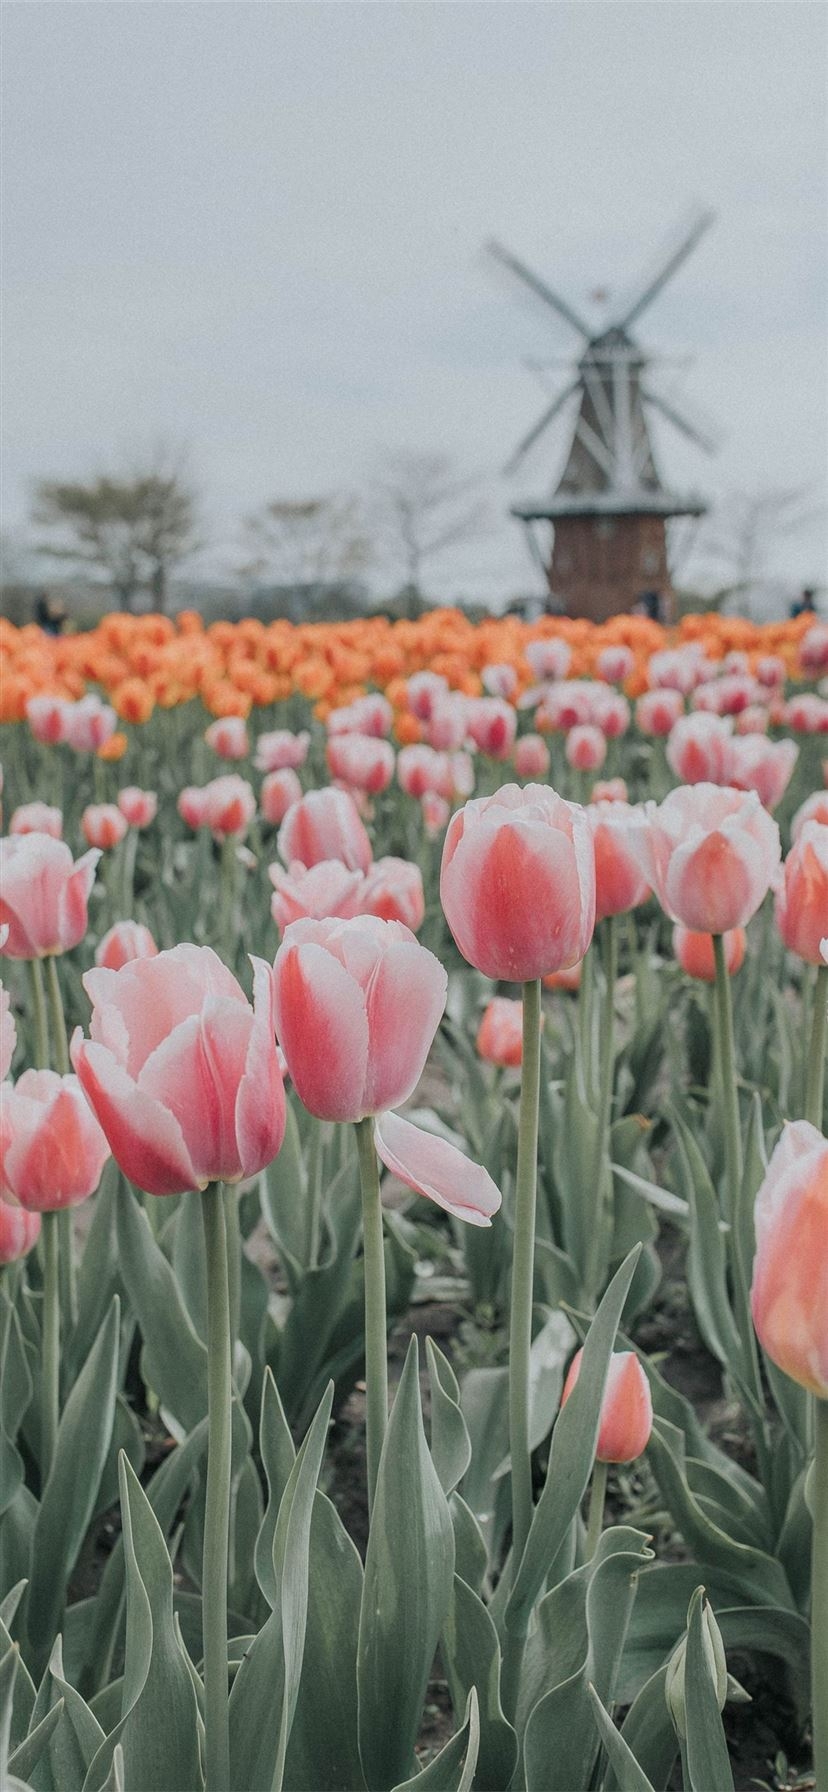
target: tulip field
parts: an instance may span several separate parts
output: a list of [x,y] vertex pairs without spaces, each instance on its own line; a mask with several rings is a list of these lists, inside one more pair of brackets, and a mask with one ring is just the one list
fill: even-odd
[[308,626],[111,615],[92,632],[57,637],[0,624],[0,969],[0,1788],[37,1792],[474,1792],[828,1792],[828,1148],[824,1076],[828,1025],[828,625],[811,616],[761,627],[718,615],[687,617],[672,631],[641,618],[480,622],[444,609],[411,621]]

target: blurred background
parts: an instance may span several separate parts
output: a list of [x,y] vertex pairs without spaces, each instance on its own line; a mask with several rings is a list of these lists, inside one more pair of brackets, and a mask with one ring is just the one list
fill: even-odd
[[[527,613],[583,605],[573,570],[579,553],[601,555],[605,608],[655,598],[676,607],[715,603],[761,619],[826,602],[828,445],[828,13],[822,4],[597,0],[488,4],[82,3],[6,4],[3,14],[2,600],[8,616],[87,620],[109,608],[197,607],[208,616],[333,617],[375,608],[411,615],[431,601]],[[623,515],[634,516],[634,563],[618,571]]]

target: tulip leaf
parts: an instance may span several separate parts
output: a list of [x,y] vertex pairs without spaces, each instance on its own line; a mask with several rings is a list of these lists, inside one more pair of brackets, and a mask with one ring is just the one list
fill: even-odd
[[18,1669],[20,1664],[20,1653],[18,1645],[14,1644],[4,1650],[0,1662],[0,1786],[4,1783],[7,1774],[14,1705],[14,1692]]
[[674,1520],[702,1567],[709,1564],[734,1578],[744,1590],[748,1599],[758,1604],[775,1604],[789,1611],[793,1609],[793,1597],[781,1564],[763,1551],[736,1541],[710,1518],[695,1498],[688,1481],[683,1433],[665,1419],[656,1416],[647,1452],[651,1467]]
[[122,1277],[141,1331],[143,1343],[142,1359],[145,1380],[161,1401],[189,1431],[193,1428],[207,1411],[207,1352],[189,1317],[172,1268],[153,1236],[147,1215],[128,1186],[123,1184],[117,1219],[118,1250]]
[[261,1456],[268,1487],[268,1500],[256,1541],[254,1554],[256,1575],[261,1591],[273,1610],[278,1602],[278,1585],[273,1556],[273,1544],[279,1508],[296,1456],[293,1441],[272,1371],[267,1367],[263,1384],[259,1440]]
[[[296,1295],[304,1272],[310,1267],[307,1250],[308,1243],[306,1174],[302,1143],[293,1100],[289,1096],[286,1102],[286,1122],[284,1140],[276,1158],[260,1176],[259,1183],[262,1214],[269,1232],[279,1250],[282,1263],[292,1294]],[[321,1121],[313,1120],[312,1125],[321,1126]]]
[[357,1679],[357,1646],[363,1573],[360,1557],[329,1500],[317,1491],[312,1512],[307,1616],[300,1686],[287,1753],[284,1784],[293,1792],[317,1792],[321,1786],[356,1792],[363,1784],[358,1742]]
[[30,1722],[28,1743],[33,1742],[35,1733],[44,1737],[39,1751],[38,1792],[81,1792],[89,1765],[106,1737],[102,1727],[81,1696],[64,1676],[62,1640],[58,1635],[40,1686]]
[[173,1575],[165,1541],[155,1516],[125,1456],[120,1462],[121,1500],[127,1587],[127,1618],[125,1664],[120,1719],[94,1757],[84,1783],[84,1792],[100,1792],[111,1769],[115,1747],[122,1745],[125,1782],[140,1785],[142,1792],[168,1792],[169,1787],[199,1787],[201,1783],[198,1707],[192,1679],[173,1620]]
[[490,1614],[478,1595],[455,1573],[452,1598],[441,1638],[441,1650],[455,1710],[459,1709],[476,1688],[479,1705],[480,1740],[478,1758],[478,1776],[483,1786],[509,1787],[517,1761],[518,1747],[515,1731],[504,1715],[501,1700],[501,1654],[498,1636]]
[[684,1189],[690,1212],[690,1232],[687,1272],[693,1306],[702,1336],[708,1348],[721,1364],[729,1365],[742,1360],[742,1344],[730,1304],[727,1285],[727,1255],[718,1202],[704,1159],[691,1130],[679,1112],[673,1109],[671,1117],[677,1143],[677,1172]]
[[587,1689],[597,1730],[609,1762],[615,1774],[615,1782],[619,1792],[654,1792],[654,1788],[629,1747],[609,1716],[595,1690],[594,1686],[590,1684]]
[[465,1473],[471,1458],[471,1444],[460,1404],[460,1391],[453,1369],[445,1356],[430,1338],[425,1339],[431,1397],[431,1454],[443,1491],[447,1496],[455,1489]]
[[419,1393],[417,1342],[413,1336],[395,1399],[382,1452],[368,1543],[359,1630],[359,1738],[363,1772],[372,1792],[382,1792],[410,1776],[429,1674],[451,1595],[454,1566],[454,1536],[449,1509],[425,1440]]
[[553,1429],[546,1480],[534,1513],[526,1546],[506,1607],[506,1626],[520,1633],[562,1546],[583,1497],[592,1470],[599,1429],[601,1401],[618,1325],[640,1252],[637,1246],[616,1272],[603,1297],[586,1337],[578,1380]]
[[105,1166],[97,1194],[92,1205],[91,1222],[84,1243],[83,1252],[78,1272],[78,1317],[70,1338],[69,1353],[70,1374],[75,1374],[89,1353],[113,1295],[119,1288],[119,1257],[117,1239],[117,1217],[119,1201],[125,1198],[121,1185],[121,1177],[112,1159]]
[[456,1571],[462,1580],[475,1591],[479,1592],[485,1578],[488,1565],[488,1557],[485,1541],[476,1519],[461,1495],[455,1490],[448,1501],[455,1536],[455,1563]]
[[687,1736],[685,1746],[688,1780],[687,1792],[709,1792],[712,1787],[718,1792],[733,1792],[733,1780],[721,1716],[704,1640],[703,1594],[700,1589],[690,1606],[684,1685]]
[[[58,1700],[13,1752],[9,1760],[9,1771],[24,1781],[43,1763],[44,1756],[61,1724],[64,1714],[64,1704],[62,1700]],[[39,1774],[39,1784],[47,1792],[68,1792],[73,1792],[73,1784],[68,1780],[62,1782],[47,1769],[47,1774]],[[4,1788],[10,1783],[5,1778],[0,1781]]]
[[93,1347],[67,1401],[58,1429],[54,1458],[35,1523],[31,1575],[26,1612],[27,1628],[34,1651],[44,1665],[61,1617],[69,1579],[92,1516],[112,1434],[117,1386],[120,1301],[116,1295]]
[[393,1792],[470,1792],[479,1766],[480,1725],[476,1690],[472,1686],[467,1699],[463,1726],[424,1769],[396,1787]]

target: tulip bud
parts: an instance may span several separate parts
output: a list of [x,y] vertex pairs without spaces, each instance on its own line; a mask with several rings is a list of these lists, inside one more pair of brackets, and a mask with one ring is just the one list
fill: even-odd
[[[714,1689],[719,1711],[723,1710],[727,1695],[728,1679],[725,1652],[720,1630],[708,1601],[702,1600],[702,1631],[704,1658]],[[673,1652],[667,1665],[665,1683],[665,1696],[669,1712],[680,1740],[685,1740],[687,1735],[685,1690],[686,1660],[688,1637],[686,1633]]]

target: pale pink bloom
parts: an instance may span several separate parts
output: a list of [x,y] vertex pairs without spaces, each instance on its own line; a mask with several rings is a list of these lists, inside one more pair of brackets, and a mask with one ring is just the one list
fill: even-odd
[[550,752],[543,738],[537,734],[530,733],[518,738],[515,743],[513,761],[516,775],[520,778],[535,780],[543,778],[547,775],[550,765]]
[[96,968],[82,979],[93,1006],[89,1041],[76,1029],[71,1046],[72,1062],[123,1173],[147,1192],[161,1196],[204,1187],[215,1181],[235,1182],[257,1174],[277,1155],[286,1127],[284,1090],[276,1052],[271,972],[266,963],[253,958],[254,998],[252,1007],[233,975],[211,949],[184,944],[154,957],[134,960],[117,971]]
[[193,829],[197,829],[205,825],[206,809],[206,797],[204,788],[190,786],[182,789],[177,800],[177,807],[179,815],[186,825]]
[[256,811],[255,793],[249,783],[237,774],[226,774],[201,787],[188,787],[180,793],[177,807],[182,818],[191,828],[208,827],[217,836],[244,834]]
[[116,804],[106,803],[87,806],[81,817],[81,829],[88,844],[103,851],[112,849],[120,843],[126,835],[129,825],[125,816]]
[[29,1212],[18,1205],[0,1198],[0,1266],[19,1260],[31,1250],[39,1236],[42,1222],[39,1213]]
[[29,698],[25,707],[27,719],[32,735],[43,744],[56,744],[64,740],[65,713],[70,706],[67,700],[51,695],[36,695]]
[[402,858],[386,857],[374,862],[365,876],[360,897],[360,910],[362,914],[376,916],[384,920],[401,922],[415,934],[419,929],[425,916],[425,905],[422,874],[418,865]]
[[132,920],[118,922],[102,937],[95,951],[95,965],[111,970],[118,970],[125,964],[139,958],[152,957],[158,955],[158,947],[149,929],[144,925]]
[[134,785],[122,788],[117,797],[118,806],[131,827],[143,829],[149,826],[155,818],[158,810],[158,798],[155,792],[142,789]]
[[393,708],[381,693],[371,693],[355,700],[352,704],[331,711],[327,717],[326,726],[329,737],[341,734],[354,734],[377,739],[388,736],[393,722]]
[[307,793],[287,813],[280,827],[277,844],[282,861],[290,866],[296,860],[309,867],[328,859],[338,859],[351,869],[367,870],[372,860],[372,851],[369,839],[352,797],[342,791],[328,787]]
[[814,693],[804,692],[790,698],[785,706],[783,719],[786,725],[795,731],[811,734],[828,732],[828,700]]
[[589,824],[581,807],[565,801],[547,786],[506,784],[490,798],[472,800],[454,815],[448,827],[443,851],[440,888],[443,908],[456,945],[469,963],[489,977],[511,981],[525,981],[570,966],[583,957],[593,935],[595,911],[595,861]]
[[539,706],[536,719],[538,724],[550,730],[569,731],[572,727],[593,723],[597,700],[606,696],[605,688],[591,681],[573,680],[549,685]]
[[332,776],[349,786],[371,795],[379,794],[388,787],[394,774],[395,756],[393,746],[386,740],[360,734],[344,734],[332,735],[327,744],[326,754],[328,766]]
[[421,721],[426,722],[430,719],[436,701],[448,695],[449,691],[447,680],[440,675],[427,671],[423,671],[411,677],[407,682],[406,698],[409,711]]
[[0,1198],[12,1199],[31,1212],[53,1211],[80,1203],[95,1191],[110,1153],[107,1141],[83,1094],[76,1075],[60,1076],[50,1070],[28,1069],[15,1084],[4,1086],[0,1132]]
[[809,963],[818,965],[821,961],[821,942],[828,926],[828,826],[814,820],[806,820],[784,863],[783,874],[776,893],[776,921],[786,948]]
[[482,669],[481,678],[484,689],[488,695],[511,702],[514,697],[518,683],[518,676],[514,667],[509,663],[501,664],[490,664]]
[[591,724],[582,724],[570,729],[566,736],[565,753],[569,765],[574,769],[584,772],[591,772],[600,769],[606,757],[606,741],[600,728]]
[[540,681],[565,679],[572,659],[572,650],[568,643],[562,639],[550,638],[532,640],[525,646],[524,655],[536,680]]
[[495,760],[504,760],[510,756],[514,743],[517,725],[517,714],[510,704],[497,697],[487,697],[471,700],[467,710],[467,733],[481,751]]
[[47,835],[33,834],[0,840],[0,925],[8,925],[8,936],[0,951],[10,958],[29,959],[69,951],[83,938],[87,927],[87,903],[100,853],[92,850],[74,863],[69,846]]
[[282,729],[263,734],[257,739],[254,763],[258,770],[269,773],[290,769],[295,770],[305,764],[311,737],[307,730],[297,733]]
[[680,781],[685,784],[712,783],[720,784],[729,782],[728,774],[732,727],[730,719],[707,713],[694,713],[680,717],[671,729],[666,745],[666,755],[669,766]]
[[754,669],[755,677],[760,684],[768,688],[779,688],[783,686],[786,680],[786,668],[785,663],[778,655],[764,655],[757,661]]
[[116,713],[112,707],[103,704],[98,696],[91,694],[74,703],[67,703],[64,708],[62,737],[75,751],[92,753],[97,752],[108,742],[115,730],[117,723]]
[[721,716],[736,714],[760,700],[764,694],[764,688],[749,676],[734,674],[702,684],[695,691],[691,700],[694,710],[711,712]]
[[635,657],[632,651],[627,645],[620,643],[607,646],[599,653],[596,663],[597,676],[607,683],[620,684],[630,675],[635,663]]
[[628,788],[625,780],[621,776],[597,781],[593,784],[590,796],[590,804],[598,803],[603,801],[627,803],[628,799]]
[[750,666],[748,655],[742,650],[733,649],[727,652],[722,663],[722,673],[727,674],[736,674],[745,675],[749,674]]
[[216,719],[206,729],[204,737],[206,743],[217,755],[226,760],[237,761],[246,757],[250,749],[249,739],[245,720],[239,716],[227,716]]
[[676,722],[684,713],[684,702],[681,692],[666,688],[651,690],[642,694],[636,702],[635,711],[635,721],[640,732],[647,735],[658,737],[669,735]]
[[350,869],[339,860],[328,860],[307,868],[297,861],[286,871],[278,864],[270,865],[268,872],[275,892],[271,900],[271,912],[277,926],[282,933],[293,922],[300,919],[321,919],[332,916],[350,918],[359,913],[364,880],[362,872],[357,869]]
[[768,708],[760,704],[750,704],[733,718],[735,734],[766,734],[771,720]]
[[804,1120],[786,1124],[755,1200],[756,1248],[751,1295],[752,1316],[759,1341],[772,1362],[794,1381],[824,1401],[828,1395],[828,1144],[818,1129]]
[[442,833],[448,822],[451,811],[449,803],[442,796],[432,791],[426,791],[420,800],[425,830],[429,838],[435,838]]
[[766,807],[771,810],[776,808],[787,790],[799,752],[799,746],[788,738],[772,743],[762,734],[744,734],[730,741],[727,764],[727,781],[736,788],[744,790],[755,790]]
[[463,747],[468,735],[468,718],[470,705],[474,700],[458,694],[435,700],[430,716],[424,725],[428,743],[439,751],[452,753]]
[[481,1020],[475,1042],[478,1055],[486,1061],[501,1067],[519,1067],[522,1061],[523,1005],[521,1001],[503,997],[495,997],[488,1003]]
[[585,813],[592,832],[595,857],[596,895],[596,921],[631,910],[646,900],[651,892],[637,857],[629,846],[630,825],[637,813],[627,802],[611,802],[590,803]]
[[448,798],[452,792],[452,783],[448,756],[425,744],[416,743],[403,746],[397,756],[396,770],[397,780],[402,790],[411,797],[420,798],[427,792],[433,792]]
[[647,803],[630,828],[630,846],[638,855],[641,868],[667,915],[694,931],[724,933],[746,925],[775,881],[780,861],[779,829],[754,792],[745,793],[707,783],[673,789],[661,804]]
[[[715,981],[716,971],[713,937],[710,933],[693,931],[676,923],[672,935],[673,950],[677,961],[685,973],[698,980],[711,983]],[[746,948],[746,936],[743,928],[738,928],[723,934],[726,969],[730,975],[736,974],[741,967],[744,960]]]
[[298,1095],[312,1115],[329,1120],[356,1121],[406,1101],[417,1085],[445,1005],[447,982],[445,970],[404,925],[367,916],[349,920],[297,921],[287,928],[274,965],[277,1033]]
[[[633,1351],[621,1351],[611,1356],[600,1409],[600,1424],[596,1448],[596,1460],[609,1463],[626,1463],[635,1460],[646,1449],[652,1431],[653,1413],[649,1381],[638,1358]],[[571,1395],[579,1377],[583,1353],[582,1347],[574,1357],[565,1380],[561,1401],[563,1407]]]
[[799,656],[803,670],[816,675],[828,669],[828,623],[816,622],[805,633],[800,643]]
[[631,718],[630,706],[627,700],[621,693],[596,687],[596,691],[591,720],[601,731],[606,738],[619,738],[625,734],[629,727]]
[[828,826],[828,789],[812,793],[798,808],[791,821],[791,837],[793,844],[798,841],[806,822],[815,821]]
[[286,767],[268,774],[263,780],[260,792],[260,809],[265,820],[272,826],[279,827],[290,807],[302,798],[302,787],[297,774],[292,768]]
[[10,834],[21,835],[32,833],[46,834],[57,840],[62,838],[63,817],[60,809],[39,801],[34,801],[20,806],[13,812],[10,823]]
[[374,1140],[378,1155],[387,1169],[408,1187],[430,1199],[457,1219],[476,1226],[488,1226],[501,1204],[501,1195],[486,1169],[469,1159],[448,1141],[419,1128],[395,1113],[385,1112],[377,1120],[374,1127]]
[[716,670],[705,659],[703,651],[697,643],[688,643],[678,648],[666,649],[654,653],[650,658],[647,670],[648,683],[651,689],[672,689],[686,696]]

